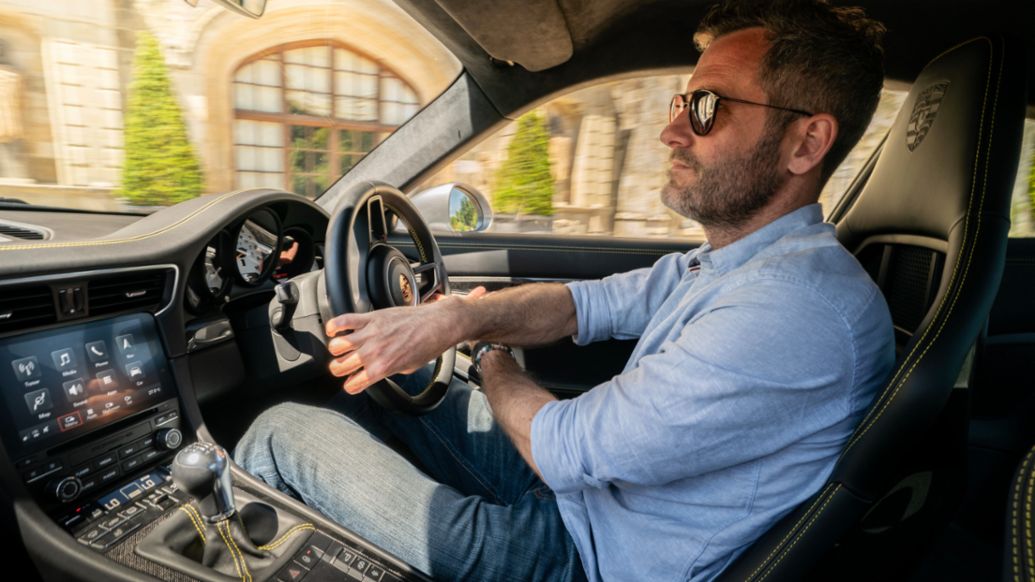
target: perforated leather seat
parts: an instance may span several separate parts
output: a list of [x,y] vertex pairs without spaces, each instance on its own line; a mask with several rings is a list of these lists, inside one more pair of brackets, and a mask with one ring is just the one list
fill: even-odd
[[720,580],[869,579],[882,573],[898,575],[931,534],[946,523],[961,494],[967,414],[966,390],[955,389],[959,372],[990,309],[1002,273],[1009,222],[1010,199],[1020,150],[1025,101],[1023,50],[1012,50],[1003,39],[980,37],[963,43],[934,58],[918,76],[855,202],[837,223],[838,238],[856,255],[884,292],[894,320],[899,358],[892,375],[848,443],[830,479],[817,494],[786,516],[751,546],[721,575]]

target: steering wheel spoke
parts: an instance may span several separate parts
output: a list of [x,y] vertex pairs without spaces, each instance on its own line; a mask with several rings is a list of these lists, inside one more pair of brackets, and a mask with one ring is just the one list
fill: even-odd
[[439,265],[434,262],[422,263],[411,263],[410,266],[418,280],[420,299],[420,303],[426,302],[437,293],[446,293],[439,277]]
[[389,234],[389,227],[382,196],[372,196],[366,206],[368,230],[368,239],[372,245],[377,242],[386,242]]

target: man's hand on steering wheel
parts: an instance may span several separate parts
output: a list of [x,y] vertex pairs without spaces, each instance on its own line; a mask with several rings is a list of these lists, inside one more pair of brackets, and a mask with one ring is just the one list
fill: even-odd
[[436,358],[447,349],[468,338],[464,337],[462,320],[469,303],[486,294],[484,287],[478,287],[465,297],[439,295],[417,307],[392,307],[364,313],[349,313],[337,316],[326,324],[326,334],[332,338],[328,343],[328,349],[335,358],[329,363],[330,372],[337,377],[349,376],[343,387],[349,394],[358,394],[378,381],[397,373],[411,373]]

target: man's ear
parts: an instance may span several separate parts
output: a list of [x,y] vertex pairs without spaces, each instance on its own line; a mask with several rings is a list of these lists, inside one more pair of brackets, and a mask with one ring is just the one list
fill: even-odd
[[819,113],[796,123],[797,131],[793,134],[795,138],[795,146],[787,166],[788,170],[794,175],[803,175],[822,164],[823,159],[831,147],[838,133],[838,126],[837,121],[831,114]]

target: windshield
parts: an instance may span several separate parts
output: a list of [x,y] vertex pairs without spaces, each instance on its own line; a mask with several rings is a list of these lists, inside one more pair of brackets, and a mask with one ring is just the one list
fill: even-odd
[[461,69],[455,57],[398,6],[386,0],[317,0],[305,2],[273,1],[257,21],[205,2],[193,7],[182,1],[97,3],[78,0],[0,0],[0,179],[0,200],[79,209],[146,213],[197,196],[242,188],[273,187],[316,198],[371,150],[455,80]]

